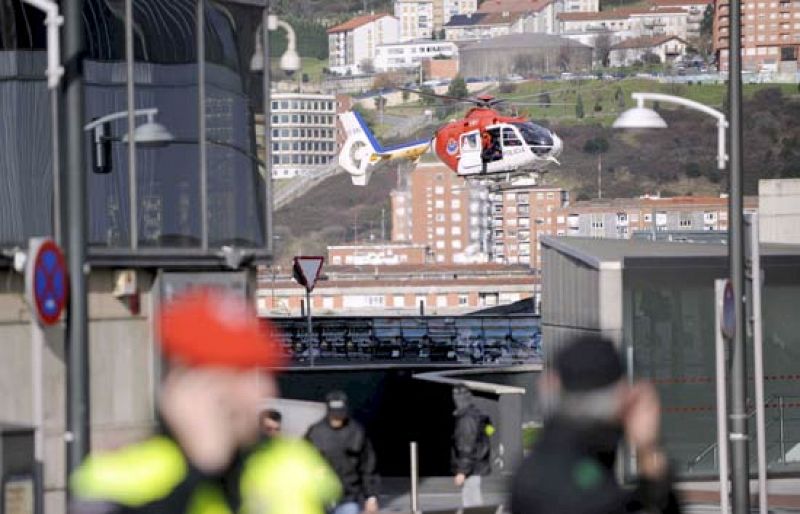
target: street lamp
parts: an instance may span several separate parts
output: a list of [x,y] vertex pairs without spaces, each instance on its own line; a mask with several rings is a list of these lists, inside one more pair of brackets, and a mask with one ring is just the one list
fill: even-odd
[[[657,101],[681,105],[707,114],[717,119],[718,131],[718,169],[724,170],[730,157],[731,163],[729,205],[729,230],[728,252],[730,267],[731,283],[734,291],[736,328],[731,346],[730,373],[730,393],[732,398],[729,416],[732,465],[731,482],[732,486],[733,512],[739,514],[749,513],[749,462],[747,452],[746,372],[744,356],[745,352],[744,285],[743,227],[742,222],[741,137],[740,111],[733,109],[730,116],[733,122],[731,156],[726,151],[726,132],[728,121],[723,113],[700,103],[680,97],[656,93],[633,93],[632,98],[637,101],[637,106],[622,113],[613,124],[613,128],[666,128],[666,122],[654,111],[643,106],[645,101]],[[738,84],[741,80],[738,69],[734,67],[734,60],[738,61],[739,31],[738,5],[732,4],[731,11],[738,13],[731,20],[731,26],[735,28],[731,36],[731,85]],[[726,494],[728,478],[721,464],[720,473],[721,496]],[[762,501],[762,511],[764,509],[765,486],[761,474],[759,478]],[[721,502],[727,504],[725,495]]]
[[[295,72],[301,69],[301,60],[299,55],[296,50],[296,36],[292,27],[287,23],[281,20],[275,14],[267,14],[267,30],[270,32],[282,28],[287,32],[287,48],[280,61],[280,68],[290,74]],[[264,45],[261,37],[264,24],[262,22],[257,31],[255,50],[250,63],[250,69],[255,72],[264,70],[264,62],[265,58]]]
[[[111,171],[110,154],[110,142],[114,140],[110,133],[110,122],[127,117],[129,112],[126,110],[106,115],[91,122],[84,126],[84,132],[93,131],[93,162],[96,173],[107,173]],[[163,125],[156,122],[155,118],[159,111],[155,108],[134,110],[134,116],[146,116],[147,120],[144,124],[137,126],[133,133],[133,140],[135,144],[151,147],[165,146],[176,139]],[[125,143],[129,142],[129,134],[125,134],[121,139]]]
[[266,240],[267,252],[272,257],[274,245],[271,235],[273,224],[273,199],[271,143],[271,92],[269,32],[276,30],[280,26],[287,32],[287,49],[280,61],[280,67],[289,73],[293,73],[301,68],[301,61],[296,49],[296,34],[290,25],[279,20],[276,15],[270,14],[270,0],[266,0],[262,13],[262,22],[256,33],[255,51],[250,64],[251,72],[263,71],[263,96],[264,150],[265,154],[264,165],[264,170],[266,190],[266,215],[265,224],[269,233]]

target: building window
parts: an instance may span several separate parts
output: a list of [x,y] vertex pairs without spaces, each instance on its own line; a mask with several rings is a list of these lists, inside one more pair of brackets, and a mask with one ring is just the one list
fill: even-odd
[[405,299],[404,295],[394,295],[393,298],[393,306],[396,307],[404,307],[405,305]]
[[437,301],[436,303],[437,307],[447,307],[448,305],[448,299],[447,295],[443,294],[439,294],[441,295],[437,295]]
[[459,294],[458,297],[458,305],[461,306],[467,306],[469,303],[469,296],[466,294]]

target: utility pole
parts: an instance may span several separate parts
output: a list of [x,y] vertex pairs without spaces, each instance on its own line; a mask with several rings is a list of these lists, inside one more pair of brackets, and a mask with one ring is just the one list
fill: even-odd
[[602,154],[598,153],[598,164],[597,169],[598,177],[597,175],[598,187],[598,199],[602,199]]
[[89,450],[89,385],[88,330],[85,265],[86,261],[86,234],[87,226],[86,203],[86,172],[84,160],[84,134],[83,130],[84,110],[83,66],[84,53],[83,0],[74,0],[61,3],[64,10],[63,54],[62,58],[65,68],[65,75],[62,84],[62,98],[64,129],[63,140],[64,162],[61,168],[65,177],[66,209],[66,245],[70,286],[70,297],[65,339],[67,396],[65,441],[66,445],[66,471],[68,475],[79,466]]
[[748,435],[746,403],[747,397],[745,294],[743,214],[742,103],[741,58],[741,0],[731,0],[729,10],[730,14],[729,63],[729,78],[728,82],[730,142],[729,248],[731,282],[735,301],[735,331],[730,354],[730,434],[732,474],[732,514],[748,514],[750,510]]

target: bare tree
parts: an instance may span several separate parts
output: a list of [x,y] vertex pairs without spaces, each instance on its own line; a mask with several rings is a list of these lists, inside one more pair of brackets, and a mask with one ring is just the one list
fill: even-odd
[[371,74],[375,72],[375,68],[372,59],[363,59],[359,64],[361,72],[367,74]]
[[594,39],[595,61],[604,67],[608,67],[609,63],[609,57],[612,43],[610,35],[607,33],[600,33]]

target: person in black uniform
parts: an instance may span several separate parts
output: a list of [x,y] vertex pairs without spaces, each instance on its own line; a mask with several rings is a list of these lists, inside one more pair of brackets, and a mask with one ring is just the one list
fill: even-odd
[[483,414],[474,403],[473,395],[468,388],[460,385],[453,388],[452,395],[456,409],[453,413],[455,420],[451,451],[451,469],[454,475],[454,484],[461,489],[463,507],[479,506],[483,504],[481,489],[481,476],[488,475],[491,471],[491,464],[490,460],[491,448],[489,437],[493,428],[488,421],[488,417]]
[[[583,337],[572,342],[556,355],[553,368],[544,374],[541,386],[545,406],[552,410],[531,452],[516,472],[512,482],[511,509],[512,514],[602,514],[643,512],[678,514],[680,509],[671,483],[667,459],[659,444],[660,404],[654,387],[648,383],[627,384],[620,356],[610,341],[596,337]],[[623,488],[615,478],[614,470],[617,447],[624,437],[636,453],[638,478],[633,488]]]
[[316,447],[329,463],[341,481],[344,492],[340,501],[333,511],[333,514],[357,514],[363,510],[370,513],[378,512],[378,485],[379,479],[376,472],[376,458],[371,444],[362,426],[349,416],[347,395],[341,391],[331,391],[326,397],[327,412],[325,417],[310,427],[305,437]]

